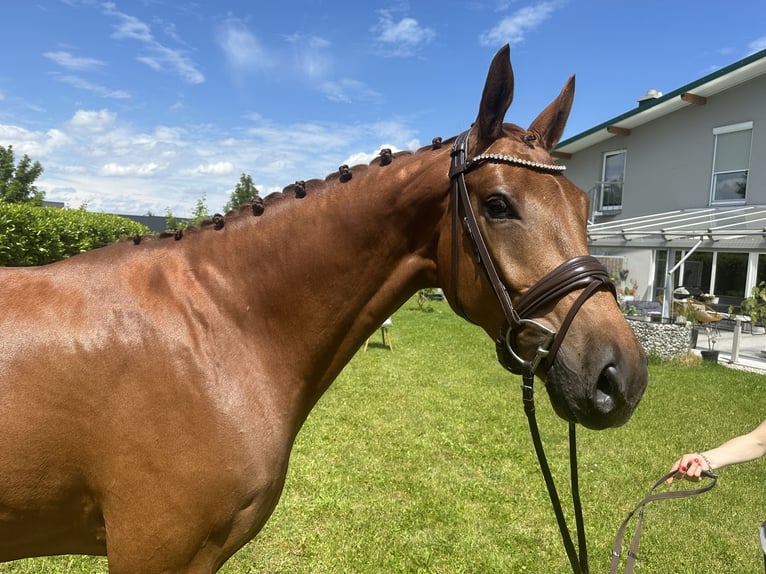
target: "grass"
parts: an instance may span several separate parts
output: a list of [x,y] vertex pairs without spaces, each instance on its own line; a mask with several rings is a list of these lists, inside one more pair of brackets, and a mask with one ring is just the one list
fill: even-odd
[[[313,411],[295,445],[285,491],[273,516],[262,532],[227,563],[221,572],[229,574],[368,573],[535,573],[568,572],[569,567],[534,454],[521,404],[519,380],[497,365],[492,344],[479,329],[458,319],[443,302],[433,302],[433,313],[420,312],[413,300],[394,315],[392,354],[376,333],[366,353],[360,351]],[[649,388],[633,419],[625,427],[598,432],[578,429],[581,488],[592,572],[607,572],[612,542],[621,520],[680,453],[712,446],[755,427],[764,417],[765,376],[730,369],[714,364],[652,364]],[[646,511],[638,571],[646,574],[702,571],[737,574],[763,571],[756,529],[766,517],[766,460],[724,469],[717,488],[701,497],[651,504]],[[566,424],[553,414],[544,391],[538,393],[538,423],[570,522]],[[104,558],[59,557],[0,564],[0,573],[106,573]]]

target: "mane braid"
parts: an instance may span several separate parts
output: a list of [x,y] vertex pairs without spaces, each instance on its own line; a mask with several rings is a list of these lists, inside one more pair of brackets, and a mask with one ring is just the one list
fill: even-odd
[[[391,164],[394,159],[411,155],[422,152],[437,150],[457,138],[453,137],[443,142],[441,138],[434,138],[431,145],[422,147],[416,151],[404,150],[393,153],[389,148],[382,148],[380,154],[367,164],[360,164],[350,167],[346,165],[340,166],[339,170],[328,175],[323,179],[300,180],[285,186],[281,192],[276,191],[264,196],[257,196],[253,201],[242,204],[223,215],[217,214],[201,222],[195,226],[190,226],[183,230],[167,230],[154,235],[135,235],[124,238],[123,241],[131,241],[136,245],[150,240],[172,238],[179,241],[188,233],[195,234],[210,227],[219,230],[223,229],[226,223],[236,219],[262,215],[270,207],[289,198],[302,199],[310,192],[320,191],[329,184],[338,180],[344,183],[350,180],[353,174],[362,174],[370,167],[376,166],[385,167]],[[480,156],[474,160],[488,159]]]
[[559,173],[566,170],[566,165],[550,164],[535,162],[514,156],[493,153],[491,154],[481,154],[475,157],[470,161],[470,165],[472,166],[482,161],[498,162],[521,166],[544,171],[549,171]]

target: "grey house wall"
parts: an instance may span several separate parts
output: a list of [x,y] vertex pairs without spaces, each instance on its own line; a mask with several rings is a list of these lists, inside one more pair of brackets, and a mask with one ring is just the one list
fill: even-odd
[[600,179],[604,152],[626,149],[626,159],[622,212],[617,216],[621,219],[684,208],[709,206],[710,197],[714,140],[713,128],[749,121],[753,122],[750,168],[747,191],[746,204],[757,205],[766,204],[766,76],[762,76],[708,98],[705,106],[689,105],[679,110],[633,129],[629,136],[614,136],[589,148],[579,151],[563,162],[567,165],[566,176],[586,192]]

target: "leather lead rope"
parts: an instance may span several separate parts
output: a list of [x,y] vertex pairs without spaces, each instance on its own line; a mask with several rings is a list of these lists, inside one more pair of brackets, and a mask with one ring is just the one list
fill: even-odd
[[698,495],[709,491],[716,485],[718,476],[710,471],[703,471],[702,475],[712,480],[706,485],[697,489],[681,490],[657,493],[652,492],[675,473],[671,472],[657,480],[652,486],[645,497],[630,511],[618,530],[612,551],[610,574],[617,574],[619,565],[623,540],[628,523],[635,513],[639,511],[636,527],[631,543],[625,565],[625,574],[633,574],[638,552],[645,507],[649,503],[657,500],[683,498]]

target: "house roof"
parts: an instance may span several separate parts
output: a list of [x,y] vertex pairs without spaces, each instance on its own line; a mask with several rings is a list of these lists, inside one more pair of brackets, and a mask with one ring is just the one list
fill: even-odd
[[700,250],[749,251],[766,251],[766,206],[750,206],[684,209],[600,223],[590,224],[587,231],[590,248],[636,248],[641,249],[672,248],[685,249],[692,248],[701,240]]
[[698,98],[707,98],[766,73],[766,50],[762,50],[728,66],[664,95],[656,98],[643,99],[637,107],[563,141],[556,146],[554,153],[572,154],[615,136],[608,129],[633,129],[660,117],[667,115],[683,107],[699,102]]

